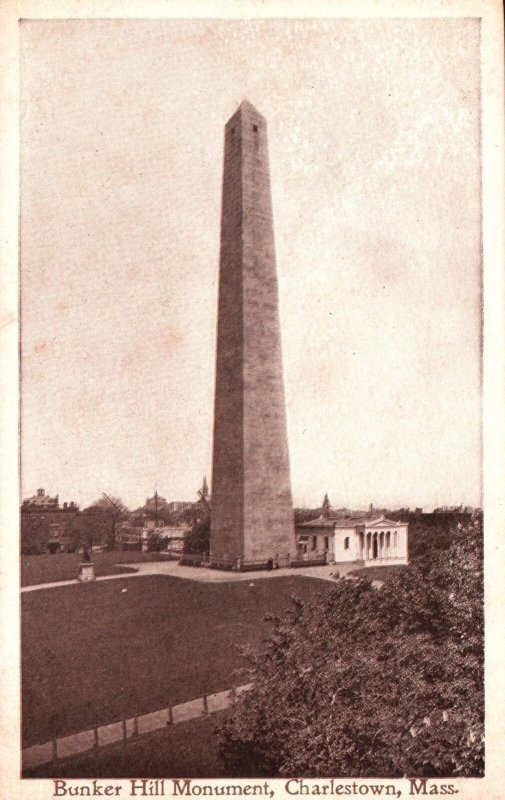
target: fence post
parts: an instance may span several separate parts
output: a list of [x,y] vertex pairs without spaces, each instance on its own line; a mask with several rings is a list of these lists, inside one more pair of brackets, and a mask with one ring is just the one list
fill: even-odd
[[168,725],[173,725],[173,711],[171,706],[169,706],[168,709]]
[[203,711],[204,715],[208,715],[209,711],[208,710],[208,702],[207,695],[204,695],[203,698]]
[[57,746],[56,739],[53,739],[52,742],[52,760],[55,761],[57,760]]

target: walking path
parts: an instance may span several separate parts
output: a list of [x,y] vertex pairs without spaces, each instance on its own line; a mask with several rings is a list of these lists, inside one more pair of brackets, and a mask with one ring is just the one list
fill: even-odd
[[[149,575],[166,575],[194,581],[217,583],[245,581],[252,582],[284,576],[294,576],[301,575],[305,577],[334,581],[333,575],[338,572],[340,576],[345,576],[351,571],[357,568],[357,563],[339,564],[334,564],[293,568],[283,568],[275,570],[266,570],[254,572],[229,572],[201,567],[181,566],[178,561],[157,561],[137,563],[128,563],[127,567],[138,570],[134,572],[128,572],[96,577],[95,581],[133,578]],[[26,592],[71,585],[77,585],[82,583],[76,579],[21,587],[21,592]],[[124,566],[118,563],[117,567]]]
[[197,719],[227,708],[234,703],[235,697],[253,688],[251,683],[201,697],[173,706],[164,708],[142,715],[100,726],[22,749],[22,769],[30,769],[81,753],[95,750],[102,747],[120,742],[126,743],[134,737],[189,720]]

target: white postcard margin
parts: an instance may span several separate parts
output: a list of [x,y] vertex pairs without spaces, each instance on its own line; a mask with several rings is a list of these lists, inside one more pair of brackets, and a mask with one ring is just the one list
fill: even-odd
[[[18,433],[19,409],[18,223],[19,207],[19,19],[98,18],[370,18],[449,18],[481,17],[483,200],[484,318],[483,430],[484,468],[486,643],[486,774],[484,778],[451,780],[462,799],[498,800],[505,797],[505,688],[503,679],[505,658],[505,547],[503,534],[505,515],[505,381],[504,156],[503,26],[502,5],[498,0],[396,0],[340,0],[274,0],[270,2],[201,0],[131,0],[123,2],[101,1],[29,0],[17,2],[5,1],[0,9],[1,71],[1,140],[0,204],[2,226],[0,288],[0,432],[1,454],[0,464],[1,578],[0,593],[2,662],[1,666],[0,793],[7,800],[48,798],[53,796],[52,780],[20,780],[20,654],[18,533],[19,527]],[[277,798],[286,797],[283,780],[270,781]],[[129,797],[129,781],[105,781],[122,787],[121,797]],[[408,781],[393,781],[404,795],[408,795]],[[71,781],[71,785],[92,783],[88,781]],[[366,779],[356,779],[359,784],[371,783]]]

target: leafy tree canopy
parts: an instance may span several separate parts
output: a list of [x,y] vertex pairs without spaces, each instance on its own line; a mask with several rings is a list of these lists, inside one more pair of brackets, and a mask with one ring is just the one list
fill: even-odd
[[194,554],[208,554],[210,549],[210,515],[207,516],[194,523],[190,531],[186,536],[184,544],[184,552]]
[[127,506],[121,498],[113,496],[108,499],[105,497],[100,497],[89,506],[86,510],[86,512],[98,511],[107,514],[121,516],[128,516],[130,512]]
[[248,653],[254,689],[240,698],[231,717],[221,727],[221,750],[231,775],[392,776],[474,776],[483,775],[483,638],[482,525],[478,517],[453,529],[449,549],[436,551],[431,560],[423,559],[376,590],[368,580],[341,581],[307,605],[293,597],[292,607],[274,622],[274,630],[262,654]]
[[130,513],[128,508],[122,499],[114,496],[107,497],[103,496],[95,501],[92,505],[85,509],[82,518],[82,522],[86,525],[87,531],[85,539],[93,543],[104,543],[109,551],[116,549],[116,526],[119,521],[127,519]]

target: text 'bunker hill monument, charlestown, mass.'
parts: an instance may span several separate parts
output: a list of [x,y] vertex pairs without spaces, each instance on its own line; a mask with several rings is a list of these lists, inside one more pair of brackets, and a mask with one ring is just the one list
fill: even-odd
[[213,457],[210,560],[213,565],[240,568],[248,563],[285,565],[294,550],[294,521],[289,466],[274,237],[266,119],[245,99],[225,127],[218,312]]

